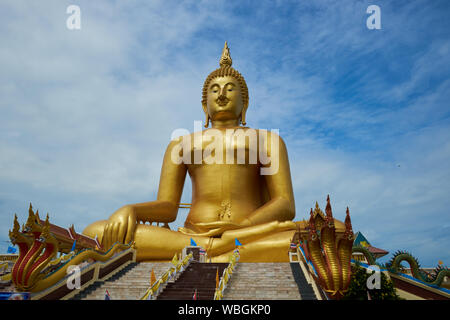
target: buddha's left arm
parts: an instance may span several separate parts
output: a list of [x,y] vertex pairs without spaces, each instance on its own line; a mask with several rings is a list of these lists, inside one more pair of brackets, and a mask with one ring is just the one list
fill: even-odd
[[277,135],[269,131],[267,137],[269,138],[278,139],[278,146],[271,144],[269,139],[267,145],[267,151],[268,159],[271,159],[270,163],[262,166],[270,174],[264,175],[270,200],[251,214],[244,222],[244,226],[251,225],[255,225],[277,220],[280,221],[293,220],[295,216],[295,204],[292,185],[288,156],[286,146],[283,140]]

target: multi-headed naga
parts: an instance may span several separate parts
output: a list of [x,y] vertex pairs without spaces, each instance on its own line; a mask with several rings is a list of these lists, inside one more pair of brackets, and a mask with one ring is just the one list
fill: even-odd
[[[68,229],[78,242],[78,247],[69,253],[67,253],[67,242],[72,240],[59,234],[54,234],[51,229],[56,227],[50,223],[48,214],[45,221],[41,220],[37,211],[34,213],[30,203],[29,215],[26,223],[20,232],[20,225],[15,215],[13,230],[9,232],[11,242],[19,247],[19,256],[14,265],[11,274],[11,280],[18,291],[23,291],[38,292],[53,285],[66,276],[66,271],[70,265],[78,265],[87,261],[106,261],[112,257],[116,252],[124,250],[131,247],[131,243],[126,245],[118,243],[113,244],[106,252],[94,249],[96,242],[92,239],[75,233],[73,227]],[[64,256],[56,257],[58,252],[66,254]]]
[[307,253],[307,257],[312,263],[316,272],[316,280],[331,299],[341,299],[349,287],[351,272],[351,260],[352,248],[354,237],[348,208],[347,207],[345,222],[345,232],[341,235],[337,235],[329,197],[328,195],[325,212],[326,214],[324,223],[316,226],[312,208],[311,211],[311,216],[309,220],[309,230],[308,235],[303,237],[302,246]]

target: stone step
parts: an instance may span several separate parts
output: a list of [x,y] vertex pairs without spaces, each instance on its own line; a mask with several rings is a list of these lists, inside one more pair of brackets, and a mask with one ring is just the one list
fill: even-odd
[[300,300],[301,296],[291,270],[290,263],[238,263],[235,270],[232,275],[226,289],[225,288],[223,299],[228,300]]
[[151,271],[153,268],[156,279],[160,278],[173,264],[164,262],[162,263],[154,262],[150,263],[142,262],[136,265],[117,277],[115,276],[95,286],[92,291],[84,290],[88,292],[82,292],[81,297],[82,300],[104,300],[106,289],[113,300],[135,300],[139,299],[143,296],[150,285]]
[[198,300],[212,300],[214,297],[217,271],[220,277],[228,264],[224,263],[203,263],[193,262],[174,283],[169,283],[165,289],[160,294],[157,299],[160,300],[191,300],[196,289],[197,290]]
[[[299,282],[299,275],[294,272],[289,263],[238,263],[224,292],[223,300],[288,300],[315,299],[307,289],[302,295],[293,273]],[[149,287],[150,277],[152,267],[157,279],[165,273],[171,265],[170,263],[138,263],[106,281],[98,283],[85,292],[81,299],[86,300],[104,300],[106,289],[113,300],[130,299],[139,299]],[[162,300],[169,299],[174,300],[191,299],[196,288],[199,300],[210,299],[214,296],[216,271],[218,267],[220,277],[227,264],[193,263],[184,271],[176,282],[169,283],[162,291],[158,299]]]

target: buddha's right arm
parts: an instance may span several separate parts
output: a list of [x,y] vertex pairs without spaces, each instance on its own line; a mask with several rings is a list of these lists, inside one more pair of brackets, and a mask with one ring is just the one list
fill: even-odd
[[140,221],[151,222],[160,222],[167,223],[172,222],[176,219],[178,208],[177,204],[169,201],[157,200],[149,202],[140,203],[129,205],[134,209],[136,216],[136,220]]
[[172,160],[171,155],[173,149],[177,143],[172,141],[169,145],[166,151],[163,162],[157,200],[149,202],[127,205],[121,208],[111,215],[104,228],[103,237],[102,241],[104,246],[108,248],[116,241],[128,243],[134,238],[134,232],[138,221],[146,221],[167,223],[175,220],[178,212],[178,203],[180,201],[187,169],[183,163],[178,164]]
[[177,163],[173,158],[173,154],[175,151],[179,141],[172,141],[167,148],[165,154],[163,161],[157,198],[157,200],[155,201],[140,203],[132,205],[135,211],[137,220],[168,223],[169,222],[173,222],[176,218],[185,180],[187,169],[186,165],[183,163]]

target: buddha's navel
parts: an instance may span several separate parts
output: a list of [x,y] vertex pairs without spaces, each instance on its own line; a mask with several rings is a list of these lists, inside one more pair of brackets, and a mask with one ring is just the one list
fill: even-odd
[[224,217],[229,217],[227,218],[231,219],[231,201],[227,200],[223,200],[221,203],[221,206],[219,210],[218,211],[218,216],[221,221],[222,219],[223,221]]

